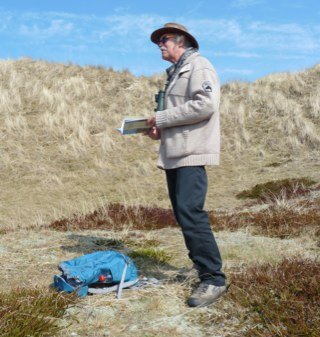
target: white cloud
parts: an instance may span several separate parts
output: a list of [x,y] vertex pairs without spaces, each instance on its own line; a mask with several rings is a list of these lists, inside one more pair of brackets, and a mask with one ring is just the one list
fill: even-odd
[[303,32],[304,30],[302,27],[297,24],[270,24],[263,22],[252,22],[252,23],[248,25],[248,28],[257,32],[268,32],[284,34],[299,34]]
[[[36,48],[37,44],[46,47],[48,57],[74,60],[79,63],[84,62],[88,63],[93,62],[118,66],[127,62],[132,62],[132,69],[147,69],[149,62],[148,57],[157,57],[156,48],[150,41],[150,35],[153,30],[162,26],[163,22],[174,21],[172,17],[142,14],[138,15],[126,14],[113,11],[113,14],[104,16],[48,12],[49,13],[27,13],[22,15],[0,12],[0,33],[5,39],[9,36],[20,47],[19,52],[24,48],[30,52],[30,46],[34,46],[39,56],[43,54]],[[301,59],[308,56],[313,59],[320,54],[320,25],[290,23],[290,21],[280,24],[271,23],[267,21],[248,21],[233,19],[191,19],[187,16],[178,18],[178,22],[183,22],[200,43],[200,51],[204,50],[205,56],[228,58],[228,62],[236,65],[238,61],[247,64],[256,60],[270,59],[274,62],[281,59]],[[228,74],[248,76],[254,73],[249,69],[226,68],[219,71]],[[242,5],[251,3],[253,5],[254,1],[241,1]],[[155,62],[155,70],[158,65]]]
[[242,30],[241,25],[237,21],[233,20],[228,20],[222,19],[218,20],[206,19],[199,19],[197,20],[184,20],[189,28],[191,32],[193,32],[195,36],[203,39],[214,40],[225,40],[236,39],[242,35]]
[[7,12],[1,12],[0,17],[0,32],[6,31],[11,23],[12,17],[11,13]]
[[265,1],[261,0],[235,0],[230,4],[234,7],[246,7],[253,6],[265,3]]
[[276,50],[282,50],[293,51],[296,53],[303,53],[314,52],[320,47],[316,32],[314,27],[295,24],[271,24],[263,22],[252,22],[246,29],[243,36],[247,39],[242,39],[241,43],[248,46],[252,46],[254,48],[266,48]]
[[[56,41],[68,38],[72,43],[97,44],[106,43],[106,48],[118,49],[120,51],[125,51],[136,46],[143,48],[145,47],[151,32],[158,22],[165,22],[165,18],[159,16],[139,15],[122,15],[118,14],[107,16],[83,15],[79,15],[64,13],[49,12],[43,13],[28,12],[21,15],[16,13],[2,13],[0,15],[0,33],[4,32],[18,38],[23,38],[27,37],[31,43],[36,43],[45,40],[48,42]],[[112,42],[109,46],[107,42]]]
[[255,72],[251,69],[246,69],[228,68],[221,68],[219,73],[222,74],[227,74],[242,75],[244,76],[253,74]]
[[105,18],[104,21],[107,29],[103,32],[105,36],[115,35],[120,36],[141,36],[150,35],[151,32],[156,23],[163,20],[163,18],[153,16],[145,15],[136,16],[134,15],[113,15]]
[[63,20],[59,19],[54,19],[50,21],[40,24],[33,24],[29,25],[28,23],[21,25],[19,30],[20,34],[25,35],[29,37],[39,39],[37,38],[46,39],[58,35],[62,36],[67,35],[73,31],[74,27],[73,23],[67,22]]
[[261,58],[262,56],[256,53],[243,52],[239,51],[240,52],[214,52],[213,55],[219,57],[228,57],[245,58]]
[[[107,48],[118,49],[121,53],[137,47],[145,51],[151,47],[148,43],[151,31],[171,19],[162,16],[142,14],[138,15],[116,13],[108,16],[100,17],[92,15],[79,15],[64,13],[47,12],[49,13],[26,13],[20,16],[13,13],[0,13],[0,31],[10,31],[13,35],[17,32],[22,36],[27,36],[32,41],[50,39],[69,38],[73,43],[92,44],[105,43]],[[266,22],[241,22],[234,19],[188,19],[182,17],[180,18],[200,42],[200,46],[205,46],[205,49],[215,49],[219,45],[219,50],[222,54],[224,47],[236,54],[229,53],[225,55],[246,58],[261,56],[261,49],[265,49],[270,52],[290,52],[295,54],[313,53],[320,50],[319,39],[319,26],[301,25],[294,23],[275,24]],[[244,5],[256,3],[257,0],[240,0],[233,2]]]
[[213,48],[218,45],[228,45],[227,49],[244,50],[248,52],[261,54],[261,49],[271,52],[300,53],[302,54],[313,53],[320,50],[319,35],[318,28],[311,25],[301,25],[292,23],[276,24],[265,22],[239,22],[235,20],[218,20],[203,19],[199,20],[186,21],[186,24],[194,34],[200,41],[200,44],[211,45]]

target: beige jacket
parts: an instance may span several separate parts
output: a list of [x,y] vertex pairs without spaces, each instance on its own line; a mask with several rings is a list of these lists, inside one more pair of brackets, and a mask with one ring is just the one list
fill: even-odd
[[186,59],[185,63],[173,81],[166,90],[165,103],[165,110],[156,112],[156,125],[161,131],[161,140],[159,152],[158,167],[165,169],[170,169],[184,166],[219,165],[220,143],[219,108],[220,96],[220,87],[218,78],[215,69],[209,61],[197,52],[191,55]]

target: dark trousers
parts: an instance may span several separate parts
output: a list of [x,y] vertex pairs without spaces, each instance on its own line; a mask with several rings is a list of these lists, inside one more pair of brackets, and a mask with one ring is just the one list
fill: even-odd
[[189,257],[193,262],[198,271],[200,280],[219,286],[225,285],[225,274],[221,271],[222,265],[222,259],[216,242],[210,226],[207,212],[203,210],[207,189],[207,176],[204,166],[188,166],[175,169],[166,170],[166,175],[169,195],[176,219],[182,230],[186,246],[189,251]]

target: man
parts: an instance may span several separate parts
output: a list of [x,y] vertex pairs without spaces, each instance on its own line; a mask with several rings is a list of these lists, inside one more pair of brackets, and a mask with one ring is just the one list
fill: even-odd
[[163,59],[174,64],[167,71],[168,77],[165,87],[164,110],[158,112],[147,120],[151,128],[148,134],[151,139],[161,139],[159,154],[158,167],[165,170],[166,174],[169,195],[176,219],[181,227],[189,254],[198,272],[200,284],[188,300],[188,304],[193,307],[209,305],[214,302],[226,292],[225,275],[221,270],[222,262],[219,250],[211,230],[207,213],[203,210],[207,188],[207,180],[205,165],[218,165],[220,148],[219,108],[220,92],[219,80],[215,71],[210,62],[199,54],[198,50],[199,46],[197,41],[188,31],[186,27],[176,23],[167,23],[161,28],[154,31],[151,36],[151,41],[159,46]]

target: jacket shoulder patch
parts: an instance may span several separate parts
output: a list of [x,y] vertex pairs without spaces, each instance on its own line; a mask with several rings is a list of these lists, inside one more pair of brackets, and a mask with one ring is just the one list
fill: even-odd
[[212,85],[210,81],[206,81],[202,83],[202,87],[205,92],[212,92]]

